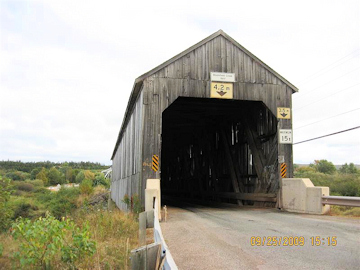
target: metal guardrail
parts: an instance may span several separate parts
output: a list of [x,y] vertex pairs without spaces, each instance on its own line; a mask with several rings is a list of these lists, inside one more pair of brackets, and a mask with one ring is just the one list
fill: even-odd
[[161,256],[164,257],[165,255],[165,261],[163,267],[164,270],[176,270],[178,269],[173,258],[167,245],[163,237],[159,221],[159,212],[158,205],[155,198],[155,204],[154,202],[155,207],[154,212],[154,237],[155,243],[160,243],[161,245],[162,252]]
[[[172,257],[169,249],[165,242],[160,225],[159,218],[159,207],[157,202],[157,197],[153,197],[154,199],[153,209],[143,212],[139,214],[139,243],[140,247],[135,249],[131,250],[131,269],[134,270],[143,269],[166,270],[178,270],[178,269]],[[146,244],[146,228],[153,228],[154,238],[154,243]]]
[[322,199],[322,203],[325,204],[332,205],[347,206],[356,207],[360,207],[360,197],[341,196],[323,196]]

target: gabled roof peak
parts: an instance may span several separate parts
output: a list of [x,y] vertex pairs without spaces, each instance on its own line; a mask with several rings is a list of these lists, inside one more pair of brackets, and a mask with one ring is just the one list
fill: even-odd
[[298,88],[292,84],[275,71],[262,61],[241,45],[227,34],[221,29],[201,41],[182,52],[158,66],[138,77],[135,81],[135,83],[141,82],[146,78],[152,75],[163,68],[179,59],[192,51],[221,35],[222,36],[229,41],[235,46],[241,50],[251,58],[255,60],[266,69],[283,82],[291,88],[293,92],[297,92]]

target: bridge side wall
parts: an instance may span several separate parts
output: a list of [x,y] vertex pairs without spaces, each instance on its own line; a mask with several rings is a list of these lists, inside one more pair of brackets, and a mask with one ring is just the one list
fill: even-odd
[[141,182],[142,164],[142,149],[143,109],[143,94],[141,93],[138,98],[133,109],[129,122],[128,122],[121,140],[116,153],[113,159],[112,166],[113,171],[112,175],[111,194],[112,199],[120,209],[126,211],[127,207],[123,200],[125,195],[131,196],[136,195],[141,196],[142,192]]

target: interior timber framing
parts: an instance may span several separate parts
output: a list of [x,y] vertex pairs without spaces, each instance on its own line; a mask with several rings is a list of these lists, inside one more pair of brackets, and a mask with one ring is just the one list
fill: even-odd
[[[292,177],[292,144],[278,144],[278,129],[292,129],[292,119],[276,119],[278,107],[292,108],[291,95],[298,91],[297,88],[221,30],[136,79],[112,156],[113,168],[117,173],[113,174],[111,195],[121,209],[125,207],[122,201],[124,195],[134,196],[138,194],[143,203],[146,179],[161,178],[162,192],[172,196],[230,202],[240,204],[266,203],[273,205],[279,193],[279,164],[278,159],[280,155],[287,165],[287,177]],[[210,72],[223,72],[235,74],[232,100],[210,99]],[[155,172],[151,168],[152,155],[160,156],[160,170]]]
[[163,112],[162,139],[162,162],[161,181],[163,194],[177,196],[183,198],[221,201],[242,204],[241,200],[247,200],[246,204],[252,204],[247,201],[265,201],[273,202],[279,185],[277,166],[277,119],[262,102],[250,101],[227,100],[188,98],[179,97],[172,105]]

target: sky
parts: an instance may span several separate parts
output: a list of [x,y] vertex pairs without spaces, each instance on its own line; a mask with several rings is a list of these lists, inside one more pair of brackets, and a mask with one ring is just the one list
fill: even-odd
[[[0,0],[0,160],[43,161],[91,161],[109,165],[129,97],[136,78],[217,31],[221,29],[293,84],[299,88],[299,92],[293,95],[293,139],[294,143],[360,126],[360,5],[358,0],[321,1],[317,0],[306,1],[225,1],[155,1],[67,1],[32,1]],[[360,164],[360,129],[351,131],[309,142],[293,145],[294,163],[308,164],[321,159],[326,159],[336,164],[353,163]]]

